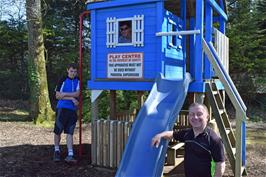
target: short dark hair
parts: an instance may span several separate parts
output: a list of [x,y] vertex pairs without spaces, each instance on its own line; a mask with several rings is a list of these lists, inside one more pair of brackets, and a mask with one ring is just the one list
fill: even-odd
[[71,63],[67,65],[67,69],[73,68],[74,69],[78,69],[78,68],[77,64],[73,63]]
[[192,107],[202,106],[206,112],[209,117],[209,112],[207,106],[205,104],[194,102],[196,103],[192,103],[189,107],[189,111]]
[[129,21],[122,21],[119,23],[119,27],[126,25],[127,26],[131,28],[131,20],[127,20]]

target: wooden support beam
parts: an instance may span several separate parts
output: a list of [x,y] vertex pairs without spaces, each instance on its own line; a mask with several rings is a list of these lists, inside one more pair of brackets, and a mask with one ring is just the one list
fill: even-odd
[[137,95],[138,105],[138,110],[140,110],[140,109],[144,104],[145,100],[144,99],[144,91],[137,91]]
[[176,151],[184,146],[184,143],[178,143],[172,146],[169,146],[167,152],[167,162],[166,160],[167,165],[176,165]]
[[96,130],[97,132],[96,125],[96,121],[98,117],[98,99],[95,99],[92,103],[92,113],[91,128],[92,132],[91,130],[91,156],[92,164],[95,165],[96,165],[97,161],[96,150],[97,152],[96,136]]

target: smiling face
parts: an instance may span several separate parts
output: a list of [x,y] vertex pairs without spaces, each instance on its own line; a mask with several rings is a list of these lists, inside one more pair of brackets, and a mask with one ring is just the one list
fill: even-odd
[[123,25],[121,25],[120,30],[122,36],[129,39],[131,38],[131,30],[129,26],[125,24]]
[[119,28],[121,36],[128,39],[131,39],[131,25],[129,21],[124,21],[126,22],[121,22],[121,24]]
[[190,106],[189,111],[189,116],[188,114],[189,120],[189,121],[192,127],[195,128],[204,130],[207,125],[208,119],[208,117],[209,117],[207,109],[203,105],[197,104]]

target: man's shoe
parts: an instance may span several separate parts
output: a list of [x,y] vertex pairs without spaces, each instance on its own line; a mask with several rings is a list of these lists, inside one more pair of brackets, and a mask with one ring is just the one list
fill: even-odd
[[77,161],[73,156],[69,156],[69,155],[65,158],[65,162],[70,163],[76,163]]
[[61,160],[60,153],[59,151],[55,151],[54,154],[53,161],[55,162],[59,162]]

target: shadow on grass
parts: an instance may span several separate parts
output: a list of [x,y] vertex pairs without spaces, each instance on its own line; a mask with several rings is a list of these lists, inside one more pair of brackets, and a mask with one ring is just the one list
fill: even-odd
[[9,121],[24,122],[28,122],[33,120],[30,120],[29,116],[29,112],[26,110],[17,109],[7,110],[0,109],[0,121]]
[[[13,146],[0,147],[0,155],[1,159],[0,164],[1,168],[0,172],[0,176],[10,176],[14,177],[25,176],[30,177],[43,176],[47,177],[52,176],[62,176],[66,177],[71,176],[75,176],[106,177],[113,177],[115,173],[103,171],[99,171],[90,165],[91,161],[90,152],[91,144],[84,144],[83,147],[84,149],[82,157],[78,159],[78,163],[74,165],[70,165],[64,162],[64,157],[66,156],[67,152],[66,146],[62,146],[61,150],[62,160],[63,161],[54,163],[52,159],[53,155],[53,145],[32,145],[27,144],[23,145]],[[74,149],[75,154],[79,154],[78,153],[79,146],[75,144]]]
[[29,117],[29,110],[27,101],[17,100],[1,100],[0,98],[0,121],[10,121],[23,122],[27,122],[32,121]]
[[0,112],[0,121],[18,122],[29,122],[33,121],[31,119],[30,121],[29,114],[24,114],[12,113]]

